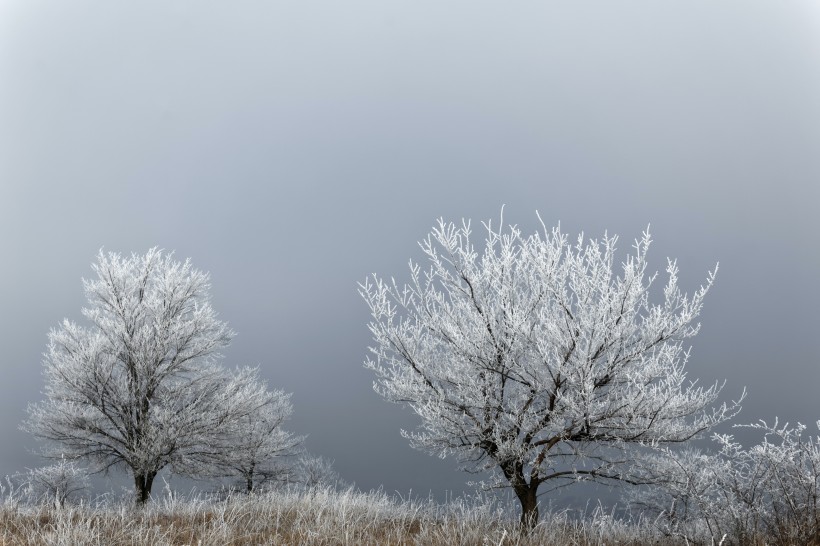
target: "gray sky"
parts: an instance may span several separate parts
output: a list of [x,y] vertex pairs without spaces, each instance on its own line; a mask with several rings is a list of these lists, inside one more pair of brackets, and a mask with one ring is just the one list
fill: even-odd
[[425,1],[90,1],[0,0],[0,236],[4,257],[0,277],[0,370],[0,476],[39,464],[29,453],[37,444],[18,428],[27,404],[42,397],[41,358],[48,330],[65,317],[81,319],[82,283],[99,248],[128,253],[159,245],[211,272],[215,307],[239,334],[226,354],[226,365],[258,364],[271,385],[294,393],[293,431],[308,434],[310,450],[334,459],[342,476],[362,487],[435,494],[462,489],[468,476],[454,471],[455,463],[413,451],[398,433],[418,423],[410,411],[382,401],[371,389],[372,377],[362,366],[369,339],[367,310],[355,286],[371,272],[406,280],[408,262],[437,217],[485,219],[499,214],[531,231],[536,225],[535,210],[570,233],[619,233],[623,251],[649,222],[656,242],[649,257],[661,271],[667,256],[678,258],[684,287],[694,291],[717,260],[721,269],[702,316],[703,329],[694,342],[689,375],[708,381],[727,378],[726,398],[748,387],[749,397],[739,422],[775,417],[812,423],[819,418],[820,350],[817,342],[820,302],[820,4],[813,0],[529,2]]

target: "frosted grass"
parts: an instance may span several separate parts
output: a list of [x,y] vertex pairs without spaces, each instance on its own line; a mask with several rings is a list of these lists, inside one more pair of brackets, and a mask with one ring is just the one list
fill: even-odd
[[230,495],[222,499],[201,494],[191,496],[167,495],[139,510],[121,501],[104,498],[95,502],[58,507],[22,504],[7,487],[0,510],[0,544],[7,545],[239,545],[263,544],[350,545],[547,545],[657,544],[659,540],[670,542],[649,524],[621,522],[601,509],[593,510],[583,518],[575,518],[565,511],[548,511],[531,534],[523,533],[515,517],[507,512],[499,501],[483,496],[456,499],[442,505],[430,500],[407,499],[380,491],[364,493],[351,489],[340,491],[329,488],[306,490],[291,489],[252,495]]

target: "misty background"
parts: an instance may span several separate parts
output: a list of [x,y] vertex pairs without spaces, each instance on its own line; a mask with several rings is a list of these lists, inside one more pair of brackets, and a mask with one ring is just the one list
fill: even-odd
[[472,218],[479,243],[480,221],[500,216],[530,232],[539,227],[535,212],[572,235],[618,233],[622,255],[651,222],[650,263],[663,273],[667,257],[678,258],[682,287],[692,293],[719,260],[721,268],[701,314],[702,332],[694,339],[688,374],[707,383],[726,378],[725,401],[749,390],[739,423],[775,418],[812,424],[819,418],[820,328],[820,2],[734,0],[553,2],[399,1],[116,1],[0,0],[0,378],[0,476],[43,464],[33,453],[39,444],[18,428],[28,404],[42,398],[41,360],[49,330],[65,317],[81,321],[82,285],[99,248],[128,254],[159,245],[211,274],[214,308],[239,334],[225,354],[225,366],[258,365],[270,386],[294,393],[290,431],[308,435],[307,449],[334,460],[340,476],[362,488],[441,496],[468,490],[455,462],[416,452],[398,433],[419,423],[410,410],[384,402],[370,388],[374,377],[361,367],[370,341],[367,310],[356,285],[371,273],[407,280],[407,260],[422,258],[417,245],[438,219]]

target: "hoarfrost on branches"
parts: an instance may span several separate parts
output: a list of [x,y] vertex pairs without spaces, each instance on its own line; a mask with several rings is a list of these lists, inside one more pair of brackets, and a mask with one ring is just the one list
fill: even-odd
[[247,493],[272,483],[286,483],[295,479],[294,456],[300,453],[300,446],[304,440],[305,436],[297,436],[283,429],[284,422],[289,419],[293,411],[289,395],[280,390],[268,391],[260,381],[251,382],[259,392],[247,394],[260,399],[266,399],[266,403],[249,414],[235,420],[231,432],[225,438],[225,444],[217,451],[212,467],[212,475],[236,478]]
[[634,243],[634,253],[617,266],[615,256],[617,236],[587,241],[580,235],[574,245],[558,228],[524,236],[516,226],[484,224],[486,238],[483,250],[474,248],[469,220],[457,225],[441,221],[420,245],[429,263],[427,270],[410,261],[410,283],[403,285],[374,276],[360,284],[360,293],[370,308],[373,345],[365,366],[376,373],[375,391],[390,401],[409,405],[423,420],[420,430],[403,433],[414,446],[442,456],[456,455],[468,471],[495,470],[493,485],[511,487],[522,505],[522,523],[531,527],[538,520],[537,493],[541,483],[556,487],[578,480],[630,480],[628,447],[685,442],[737,413],[738,402],[713,407],[722,385],[703,387],[687,380],[684,367],[690,353],[682,343],[699,331],[696,320],[716,272],[709,273],[705,284],[689,297],[679,289],[677,262],[668,259],[661,303],[650,303],[650,288],[657,274],[647,275],[647,253],[651,241],[648,231]]
[[343,488],[347,486],[334,467],[334,461],[323,456],[305,454],[300,458],[296,467],[295,482],[301,485],[308,489],[333,488]]
[[668,449],[653,456],[644,471],[657,485],[632,492],[632,503],[655,516],[655,521],[669,534],[706,542],[728,535],[741,544],[754,542],[760,536],[777,537],[782,544],[808,544],[820,537],[820,436],[804,438],[805,425],[779,425],[776,419],[772,426],[763,421],[750,425],[735,425],[763,432],[763,440],[747,450],[730,435],[718,434],[712,436],[720,448],[715,453],[687,450],[678,452]]
[[137,503],[143,504],[149,497],[154,478],[165,466],[183,475],[197,476],[206,472],[238,422],[267,404],[271,395],[256,387],[256,374],[247,370],[231,374],[217,364],[220,349],[228,345],[234,333],[219,319],[210,304],[209,275],[155,248],[142,255],[123,256],[100,251],[93,267],[96,278],[82,280],[88,305],[82,312],[88,324],[83,325],[67,320],[49,333],[49,343],[44,357],[45,401],[30,406],[24,429],[50,442],[47,454],[88,461],[96,472],[124,466],[133,476]]
[[29,501],[37,503],[51,503],[57,507],[63,507],[69,501],[81,495],[89,487],[89,481],[87,471],[79,466],[75,462],[61,458],[56,464],[29,470],[22,478],[24,495]]

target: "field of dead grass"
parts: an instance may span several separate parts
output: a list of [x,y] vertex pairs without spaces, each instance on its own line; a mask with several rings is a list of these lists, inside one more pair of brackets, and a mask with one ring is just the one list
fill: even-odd
[[142,510],[121,502],[107,501],[56,508],[42,505],[25,505],[7,497],[0,507],[0,546],[68,545],[233,545],[426,545],[523,545],[565,546],[670,544],[670,539],[659,534],[652,526],[619,522],[601,510],[595,510],[585,519],[570,518],[568,512],[550,512],[531,535],[522,534],[515,521],[497,502],[483,498],[457,500],[441,506],[431,501],[404,500],[379,492],[336,491],[329,488],[310,491],[286,490],[251,496],[236,495],[221,499],[199,496],[186,498],[171,496],[152,502]]

